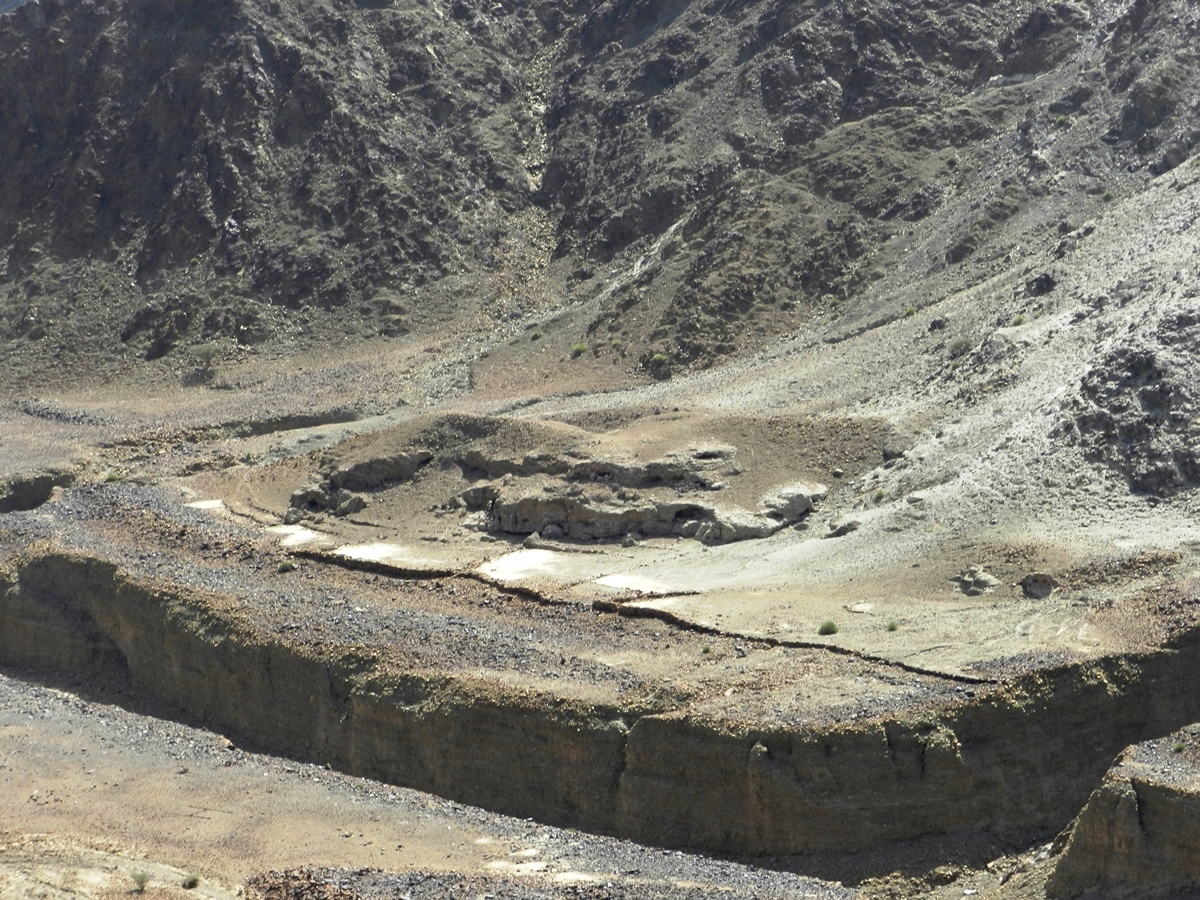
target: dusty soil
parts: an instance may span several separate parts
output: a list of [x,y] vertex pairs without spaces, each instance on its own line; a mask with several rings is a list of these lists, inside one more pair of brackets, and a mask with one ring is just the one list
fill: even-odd
[[[147,896],[226,899],[243,894],[242,881],[259,873],[313,866],[367,872],[411,873],[398,882],[415,897],[463,896],[464,891],[502,891],[501,896],[620,892],[625,896],[695,895],[839,897],[852,893],[810,879],[552,828],[488,813],[411,790],[341,775],[326,768],[246,751],[223,736],[172,721],[179,713],[160,707],[133,712],[142,698],[87,686],[91,699],[63,687],[43,686],[5,674],[0,677],[0,787],[5,800],[0,827],[0,894],[6,897],[111,897],[131,894],[138,871],[148,874]],[[189,874],[199,879],[197,888],[183,888]],[[271,882],[269,875],[258,882],[262,894]]]

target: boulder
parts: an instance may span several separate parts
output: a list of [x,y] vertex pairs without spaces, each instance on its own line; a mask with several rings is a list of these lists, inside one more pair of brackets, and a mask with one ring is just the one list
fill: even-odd
[[1051,575],[1043,573],[1029,573],[1020,582],[1024,595],[1032,599],[1044,599],[1049,597],[1059,585],[1058,581]]
[[1003,583],[1000,580],[986,572],[981,565],[972,566],[960,573],[957,580],[963,593],[969,596],[976,596],[992,592]]
[[795,521],[812,510],[817,502],[825,498],[827,491],[826,486],[818,483],[796,482],[776,490],[762,499],[765,515],[773,519],[789,522]]

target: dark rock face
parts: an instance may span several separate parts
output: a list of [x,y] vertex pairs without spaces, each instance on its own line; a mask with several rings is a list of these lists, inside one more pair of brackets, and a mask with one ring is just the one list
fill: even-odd
[[1083,379],[1072,425],[1068,429],[1080,442],[1090,460],[1106,463],[1124,475],[1135,490],[1163,497],[1200,483],[1200,458],[1192,424],[1196,411],[1196,374],[1194,361],[1199,335],[1193,322],[1191,329],[1181,328],[1176,320],[1160,323],[1160,338],[1167,346],[1147,344],[1119,346],[1095,364]]
[[518,136],[532,127],[528,112],[515,101],[522,77],[508,61],[526,45],[525,30],[514,15],[508,27],[472,30],[403,8],[367,9],[329,4],[109,2],[94,4],[49,0],[22,8],[0,23],[4,83],[24,86],[0,99],[0,121],[24,123],[0,140],[4,200],[0,201],[0,241],[6,245],[8,294],[42,294],[40,274],[51,264],[68,265],[96,258],[125,277],[118,296],[151,300],[124,317],[122,340],[145,336],[150,357],[166,353],[181,335],[236,334],[259,318],[258,305],[333,307],[366,300],[369,314],[387,318],[404,311],[392,298],[373,296],[381,283],[418,284],[469,267],[486,267],[502,210],[527,204],[528,185],[517,156]]
[[[1005,254],[997,236],[1067,171],[1085,196],[1098,196],[1133,171],[1164,171],[1184,160],[1200,140],[1195,104],[1200,21],[1185,3],[1135,4],[1110,23],[1077,4],[906,2],[824,4],[762,0],[697,4],[664,0],[543,0],[520,4],[459,0],[446,6],[397,0],[185,0],[167,5],[146,0],[37,0],[0,17],[0,124],[0,337],[56,343],[64,355],[120,341],[148,359],[214,337],[261,344],[283,329],[331,317],[367,333],[396,336],[492,303],[506,248],[527,242],[529,221],[541,222],[555,282],[546,303],[594,301],[588,337],[620,339],[638,359],[666,355],[676,367],[701,367],[814,317],[838,316],[901,258],[894,241],[931,216],[941,224],[940,247],[911,274],[965,264],[986,267]],[[981,182],[989,184],[985,201],[966,197]]]

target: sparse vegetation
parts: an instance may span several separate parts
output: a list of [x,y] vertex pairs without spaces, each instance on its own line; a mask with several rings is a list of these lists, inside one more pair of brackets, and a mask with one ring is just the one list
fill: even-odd
[[131,878],[135,885],[135,893],[144,893],[146,887],[149,882],[150,878],[149,874],[143,871],[132,872]]
[[1010,320],[1010,325],[1014,327],[1022,325],[1026,323],[1027,319],[1024,314],[1017,314]]
[[951,358],[956,358],[961,356],[967,352],[971,346],[971,342],[968,338],[962,337],[951,341],[947,348],[947,352]]
[[899,630],[899,623],[896,619],[892,619],[887,622],[885,627],[888,632],[894,632]]
[[918,311],[915,306],[910,306],[906,308],[904,315],[906,319],[916,316]]
[[825,636],[833,635],[839,632],[839,628],[833,620],[825,620],[820,625],[817,631],[818,635]]
[[571,357],[576,358],[587,352],[589,348],[588,343],[581,342],[573,345],[571,349]]
[[186,890],[191,890],[199,886],[200,881],[199,877],[193,874],[190,874],[185,877],[181,883],[182,888]]
[[543,333],[539,330],[534,330],[530,337],[531,341],[538,341],[543,337]]
[[655,378],[660,380],[664,380],[670,377],[672,373],[672,359],[666,352],[658,351],[650,355],[642,357],[642,363],[645,369]]
[[1185,744],[1182,742],[1175,742],[1172,747],[1172,751],[1175,753],[1181,753],[1185,748]]
[[1106,190],[1102,195],[1102,199],[1106,202],[1111,202],[1114,198],[1114,194],[1110,190]]
[[1054,120],[1055,127],[1062,128],[1068,127],[1070,123],[1070,119],[1066,114],[1060,115]]
[[881,488],[875,491],[872,495],[872,498],[875,503],[879,503],[883,501],[886,496],[886,491]]
[[296,570],[296,564],[291,560],[283,560],[278,564],[277,571],[282,574]]
[[104,474],[104,483],[115,483],[121,481],[121,477],[120,473],[114,470],[110,470]]
[[701,647],[701,653],[706,655],[711,653],[712,649],[711,646],[706,644]]
[[222,352],[222,348],[220,344],[212,342],[190,346],[185,353],[194,363],[193,368],[183,376],[182,381],[185,386],[194,386],[206,384],[212,381],[216,373],[215,362]]

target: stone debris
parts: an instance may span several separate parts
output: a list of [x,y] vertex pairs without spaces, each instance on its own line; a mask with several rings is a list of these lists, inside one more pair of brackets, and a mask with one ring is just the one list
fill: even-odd
[[835,522],[830,525],[826,538],[835,538],[844,536],[859,529],[862,523],[858,520],[854,519],[847,519]]
[[308,485],[292,493],[289,503],[289,508],[284,517],[284,524],[296,524],[307,516],[315,516],[326,512],[341,518],[364,510],[370,501],[367,496],[342,488],[337,488],[325,481],[320,483]]

